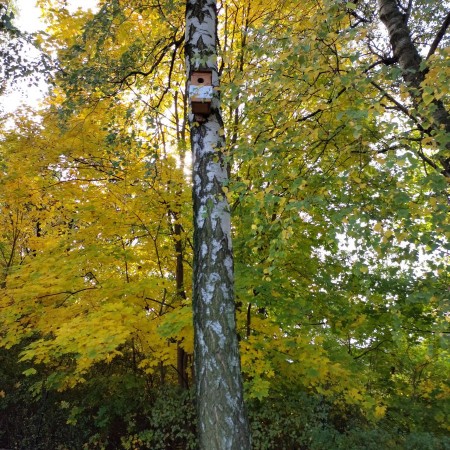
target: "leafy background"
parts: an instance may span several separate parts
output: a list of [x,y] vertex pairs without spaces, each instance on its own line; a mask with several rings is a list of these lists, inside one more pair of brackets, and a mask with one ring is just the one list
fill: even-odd
[[[310,2],[250,0],[220,2],[220,41],[221,95],[232,182],[225,188],[232,206],[239,338],[254,449],[449,449],[448,322],[448,180],[439,164],[447,158],[448,137],[442,130],[432,131],[434,101],[441,101],[448,110],[448,36],[444,36],[436,52],[426,60],[428,49],[447,16],[447,2],[415,1],[408,15],[408,24],[426,70],[421,102],[415,103],[392,54],[374,2]],[[22,449],[141,448],[163,449],[196,448],[192,380],[191,269],[192,241],[189,138],[183,52],[184,2],[101,1],[97,10],[69,12],[62,1],[39,0],[48,27],[45,33],[27,36],[2,17],[1,54],[17,55],[16,46],[36,45],[43,53],[36,67],[24,61],[8,60],[5,89],[14,89],[13,79],[40,70],[51,84],[42,107],[2,115],[0,142],[0,263],[2,272],[0,295],[0,445]]]

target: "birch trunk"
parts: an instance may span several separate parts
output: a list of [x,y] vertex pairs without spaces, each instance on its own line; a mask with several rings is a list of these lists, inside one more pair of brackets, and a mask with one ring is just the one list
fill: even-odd
[[[194,268],[193,299],[194,329],[195,336],[194,361],[200,448],[206,450],[251,449],[249,428],[244,406],[239,350],[235,320],[233,258],[232,253],[230,211],[223,187],[228,181],[227,168],[222,153],[225,143],[218,90],[211,103],[211,113],[200,124],[190,115],[191,144],[193,155],[194,250]],[[187,0],[186,19],[186,63],[188,80],[194,70],[207,68],[212,70],[213,86],[219,86],[216,57],[217,23],[216,0]]]
[[[403,74],[403,78],[407,86],[414,105],[418,109],[423,108],[422,101],[422,89],[421,84],[425,79],[425,70],[421,67],[422,59],[411,37],[410,31],[404,16],[400,11],[396,0],[378,0],[380,19],[386,27],[389,35],[390,42],[394,56],[398,62]],[[445,131],[447,135],[450,135],[450,115],[441,101],[434,99],[430,105],[434,132]],[[450,150],[450,141],[444,139],[443,150],[448,151],[442,153],[445,155],[440,159],[441,164],[443,168],[442,172],[445,176],[450,177],[450,158],[448,158],[448,152]]]

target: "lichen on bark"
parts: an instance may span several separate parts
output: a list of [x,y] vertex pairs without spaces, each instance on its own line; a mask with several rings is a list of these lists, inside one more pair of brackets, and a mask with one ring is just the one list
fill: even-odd
[[[211,105],[211,112],[200,124],[191,113],[190,118],[191,144],[193,155],[194,250],[193,314],[194,318],[194,361],[200,449],[211,450],[245,450],[251,448],[249,428],[244,404],[238,340],[236,332],[233,262],[231,235],[230,210],[223,187],[228,181],[227,165],[222,153],[225,143],[218,90],[216,90]],[[186,67],[188,81],[193,71],[206,68],[212,71],[213,87],[219,87],[219,79],[216,62],[217,13],[215,0],[188,0],[186,11]]]

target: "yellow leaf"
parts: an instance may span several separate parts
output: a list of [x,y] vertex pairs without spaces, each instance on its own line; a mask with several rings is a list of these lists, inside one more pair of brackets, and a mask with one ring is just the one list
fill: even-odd
[[381,232],[383,229],[382,223],[381,222],[377,222],[373,228],[374,231],[377,232]]
[[380,418],[384,417],[384,416],[386,412],[386,406],[382,406],[378,405],[380,406],[376,406],[374,414],[376,418]]

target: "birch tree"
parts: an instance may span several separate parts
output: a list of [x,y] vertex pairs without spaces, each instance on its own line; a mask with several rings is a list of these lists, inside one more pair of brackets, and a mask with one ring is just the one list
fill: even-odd
[[217,10],[215,0],[188,0],[186,14],[186,63],[188,80],[194,71],[205,68],[212,70],[212,82],[216,93],[212,101],[211,112],[199,124],[194,115],[190,114],[191,143],[193,155],[194,247],[194,276],[193,299],[194,321],[194,358],[200,447],[204,449],[250,449],[250,436],[244,407],[238,342],[236,333],[233,279],[233,262],[229,205],[223,188],[228,182],[227,169],[223,151],[225,142],[220,106],[216,45],[217,37]]
[[[380,18],[388,32],[394,59],[399,65],[402,71],[403,77],[414,106],[421,116],[432,115],[429,121],[423,120],[423,129],[432,136],[437,134],[438,140],[445,151],[441,151],[439,159],[442,167],[442,174],[448,177],[450,176],[450,158],[447,153],[450,149],[450,142],[448,138],[450,131],[450,116],[443,102],[435,94],[431,88],[427,90],[424,84],[428,71],[426,62],[431,57],[438,47],[450,23],[450,13],[447,14],[441,27],[430,47],[425,60],[421,57],[411,36],[408,21],[411,11],[412,2],[409,2],[409,7],[404,14],[400,11],[398,2],[394,0],[378,0]],[[443,131],[440,137],[438,134]]]
[[[416,0],[405,30],[404,21],[390,27],[398,50],[392,48],[380,24],[379,2],[238,1],[188,3],[188,40],[184,48],[186,1],[101,0],[97,10],[70,12],[62,0],[38,0],[51,26],[41,46],[57,60],[52,89],[42,109],[0,117],[0,406],[0,448],[192,448],[204,448],[248,448],[250,439],[243,410],[239,363],[242,369],[253,448],[348,448],[448,448],[448,428],[448,293],[449,215],[444,168],[447,133],[432,117],[438,101],[449,111],[449,39],[445,32],[448,4]],[[212,73],[210,113],[188,119],[186,80],[196,70]],[[190,393],[194,345],[191,270],[195,253],[196,376],[200,427]],[[192,243],[192,184],[185,175],[185,155],[190,137],[195,155],[195,252]],[[394,55],[412,42],[419,54],[423,80],[408,77],[418,70]],[[412,2],[383,0],[382,17],[390,22]],[[231,174],[227,180],[227,148],[232,148]],[[227,199],[232,211],[233,259]],[[214,42],[221,44],[216,68]],[[235,332],[239,335],[240,363]]]

